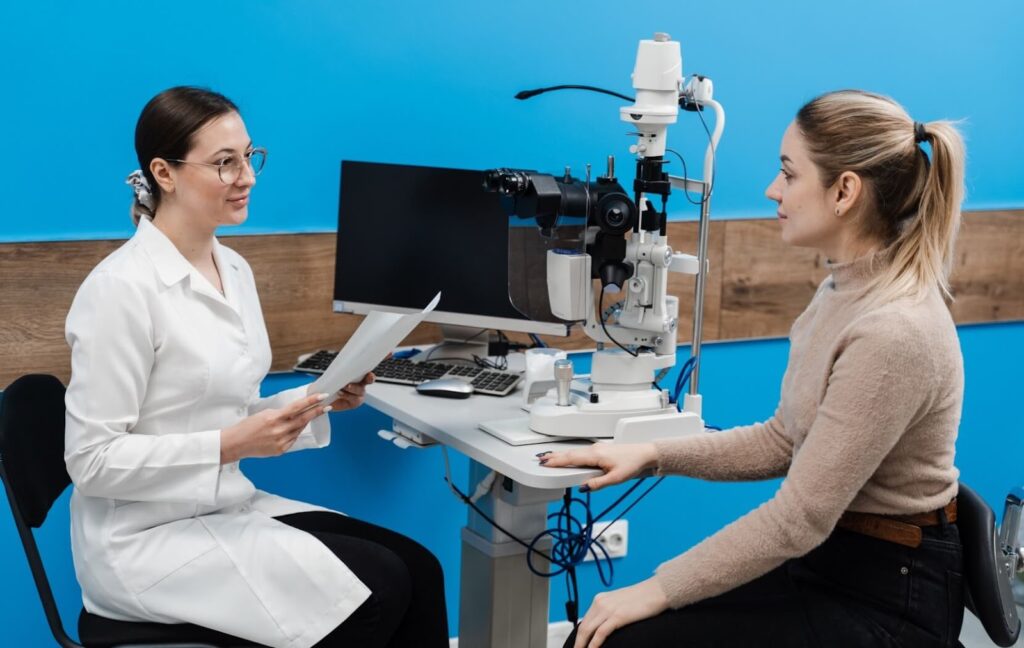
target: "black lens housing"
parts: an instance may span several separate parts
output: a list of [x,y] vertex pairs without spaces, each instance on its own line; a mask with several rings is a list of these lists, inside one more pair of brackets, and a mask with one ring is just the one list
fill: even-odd
[[[499,194],[506,212],[521,218],[534,218],[542,231],[555,226],[561,216],[585,219],[586,225],[597,228],[585,250],[593,258],[592,277],[601,279],[603,285],[621,285],[632,272],[632,265],[624,262],[627,248],[625,234],[636,227],[638,216],[637,206],[614,177],[600,177],[590,183],[574,178],[567,173],[560,177],[528,170],[502,168],[485,171],[484,176],[484,188]],[[655,175],[649,181],[656,183],[661,179]]]

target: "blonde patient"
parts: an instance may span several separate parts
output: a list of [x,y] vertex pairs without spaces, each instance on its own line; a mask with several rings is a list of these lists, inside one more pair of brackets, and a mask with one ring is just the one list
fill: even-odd
[[644,646],[956,646],[963,616],[961,546],[955,522],[958,475],[953,459],[963,396],[963,365],[956,331],[947,307],[948,277],[963,196],[964,150],[960,135],[949,122],[916,123],[892,98],[850,89],[819,96],[801,108],[782,136],[780,170],[765,192],[776,205],[781,239],[790,245],[815,249],[828,259],[829,274],[790,331],[790,352],[778,409],[768,421],[718,432],[632,445],[596,444],[588,448],[542,456],[543,465],[598,467],[605,473],[583,485],[593,491],[631,479],[646,470],[720,481],[785,478],[771,499],[660,567],[649,580],[598,595],[565,645],[570,648]]

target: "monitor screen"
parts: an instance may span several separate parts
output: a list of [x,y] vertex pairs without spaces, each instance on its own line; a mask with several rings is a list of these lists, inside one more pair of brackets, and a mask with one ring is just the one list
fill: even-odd
[[498,195],[483,190],[483,171],[349,161],[342,161],[334,288],[334,311],[366,314],[371,309],[405,312],[424,308],[439,290],[443,299],[427,319],[436,323],[567,336],[569,325],[553,316],[547,321],[529,320],[512,306],[508,293],[509,218],[501,206]]

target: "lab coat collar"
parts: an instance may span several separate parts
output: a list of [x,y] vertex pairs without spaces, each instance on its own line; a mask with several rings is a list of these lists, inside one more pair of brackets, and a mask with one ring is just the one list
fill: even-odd
[[222,245],[214,238],[213,252],[215,261],[221,276],[221,281],[225,294],[221,295],[180,252],[169,238],[147,219],[141,218],[135,235],[154,263],[157,273],[164,284],[169,287],[189,276],[192,290],[218,302],[223,303],[238,313],[237,299],[238,285],[237,276],[240,270],[239,265],[233,261],[229,261]]
[[160,278],[166,286],[171,286],[177,283],[190,274],[194,268],[183,256],[166,235],[157,228],[148,218],[142,217],[139,222],[135,236],[152,260]]
[[225,300],[236,312],[240,312],[240,304],[238,300],[239,283],[238,279],[240,271],[239,264],[225,253],[226,248],[220,244],[218,239],[214,238],[213,252],[216,264],[220,273],[221,281],[224,295],[216,294],[216,296]]

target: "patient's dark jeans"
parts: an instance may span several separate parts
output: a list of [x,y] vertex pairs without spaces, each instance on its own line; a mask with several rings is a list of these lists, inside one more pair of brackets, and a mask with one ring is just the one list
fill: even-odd
[[[702,647],[712,646],[733,647],[755,646],[812,647],[957,646],[963,615],[962,550],[956,525],[925,527],[923,544],[915,549],[838,528],[825,543],[802,558],[791,560],[762,577],[722,595],[621,628],[609,637],[604,648],[671,646]],[[576,638],[573,634],[564,645],[571,648]]]

